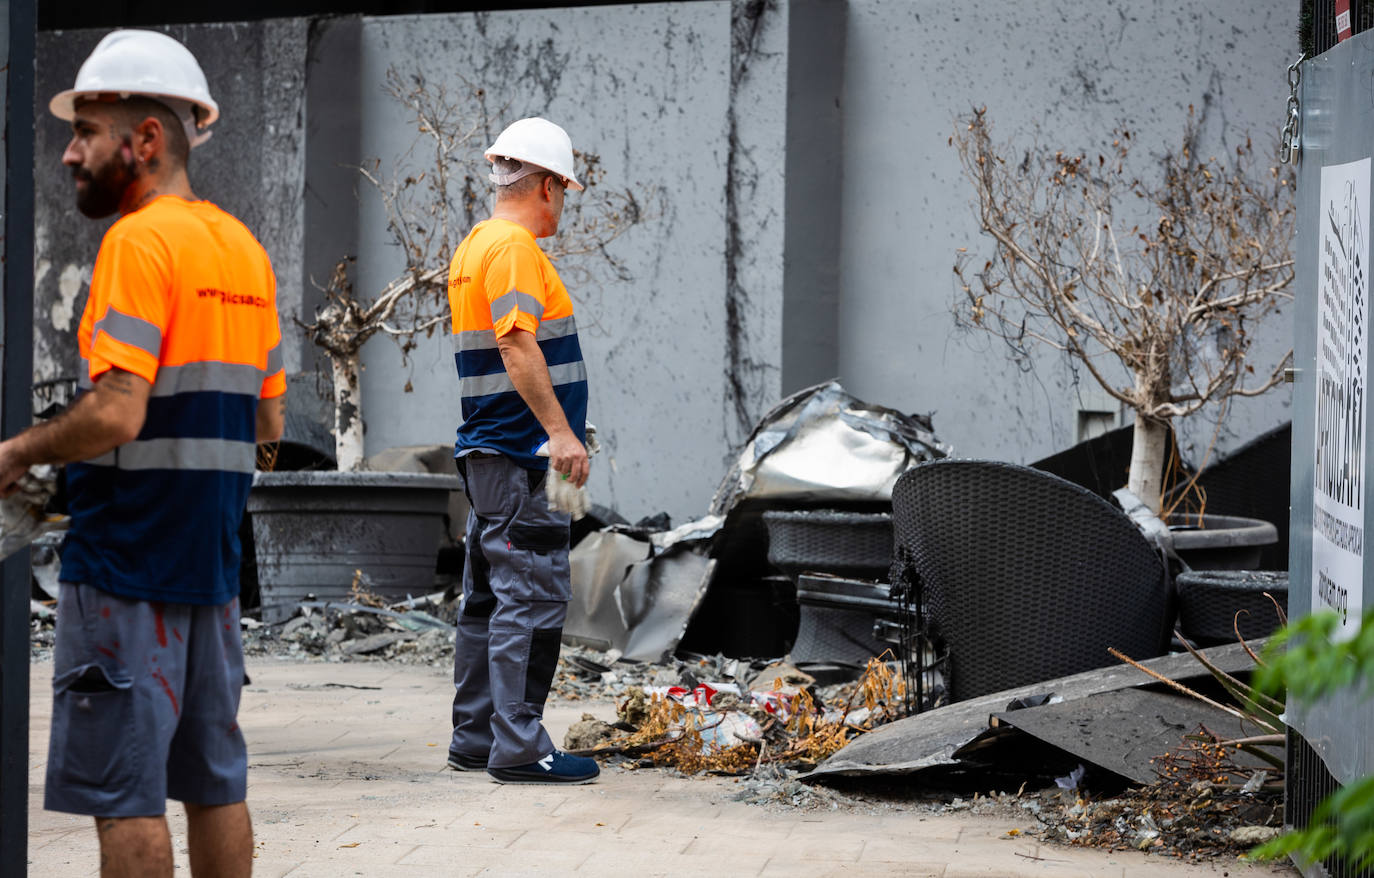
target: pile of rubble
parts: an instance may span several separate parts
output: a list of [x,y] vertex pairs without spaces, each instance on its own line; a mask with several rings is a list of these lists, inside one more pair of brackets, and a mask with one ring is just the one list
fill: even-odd
[[1043,839],[1076,845],[1120,849],[1130,848],[1182,858],[1199,859],[1223,855],[1239,855],[1281,833],[1283,820],[1283,782],[1268,770],[1238,767],[1225,747],[1202,728],[1179,748],[1155,760],[1159,781],[1099,800],[1061,798],[1054,808],[1037,809]]
[[444,602],[440,594],[390,607],[364,593],[355,593],[353,601],[345,602],[305,601],[297,615],[278,625],[265,625],[250,617],[244,617],[244,650],[247,655],[282,657],[318,658],[328,661],[388,661],[444,667],[451,666],[457,602]]
[[[901,671],[874,658],[857,681],[832,687],[824,695],[809,675],[792,666],[777,662],[756,670],[745,663],[719,659],[699,659],[697,667],[712,667],[715,672],[710,678],[695,678],[688,664],[680,662],[675,683],[661,671],[655,674],[656,685],[625,687],[616,704],[615,723],[587,714],[569,730],[564,745],[574,753],[612,758],[624,768],[671,767],[683,773],[758,774],[761,769],[809,770],[844,746],[852,737],[907,714],[907,704]],[[724,672],[727,661],[733,672]]]
[[51,652],[55,642],[56,600],[41,601],[30,599],[30,659],[39,658]]

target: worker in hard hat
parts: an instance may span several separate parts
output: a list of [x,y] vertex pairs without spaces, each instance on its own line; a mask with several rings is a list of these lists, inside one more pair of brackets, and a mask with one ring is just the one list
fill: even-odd
[[451,263],[448,285],[463,421],[458,429],[454,455],[472,508],[467,523],[462,607],[456,634],[452,736],[447,764],[457,770],[484,770],[503,783],[588,783],[600,774],[595,761],[558,751],[540,721],[556,667],[569,597],[569,515],[549,507],[543,480],[560,478],[579,488],[587,481],[589,466],[585,430],[589,388],[571,300],[555,269],[535,240],[557,233],[566,191],[583,189],[575,176],[571,139],[560,126],[538,117],[512,122],[485,153],[495,190],[492,218],[477,224],[458,247]]
[[72,136],[61,159],[74,175],[77,208],[93,219],[119,214],[101,242],[78,335],[81,363],[79,395],[67,411],[0,444],[0,493],[8,493],[31,464],[66,463],[71,525],[63,547],[55,645],[50,749],[46,769],[45,808],[96,817],[103,875],[172,876],[174,861],[165,814],[168,797],[185,803],[192,874],[246,877],[252,864],[252,830],[246,805],[246,748],[236,718],[244,676],[238,603],[239,527],[254,470],[256,442],[278,440],[283,428],[285,382],[273,272],[266,252],[241,222],[193,193],[187,173],[188,152],[206,139],[218,112],[199,64],[186,47],[161,33],[120,29],[103,38],[78,71],[75,86],[51,99],[50,111],[71,124]]

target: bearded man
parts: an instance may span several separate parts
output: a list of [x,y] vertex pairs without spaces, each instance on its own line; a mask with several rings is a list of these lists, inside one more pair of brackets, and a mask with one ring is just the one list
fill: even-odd
[[256,442],[277,440],[283,429],[285,385],[273,271],[264,249],[238,220],[193,193],[187,171],[190,149],[204,142],[219,112],[195,57],[163,33],[122,29],[104,37],[78,72],[75,88],[54,96],[49,108],[73,129],[61,161],[73,171],[78,209],[93,220],[120,214],[102,239],[78,336],[82,368],[77,399],[67,411],[0,444],[0,493],[8,494],[31,464],[65,463],[71,523],[63,548],[54,664],[52,721],[44,807],[96,817],[102,876],[173,876],[173,857],[165,813],[168,797],[184,802],[191,864],[195,877],[250,875],[253,833],[246,804],[246,746],[236,718],[244,678],[238,607],[239,528],[254,468]]

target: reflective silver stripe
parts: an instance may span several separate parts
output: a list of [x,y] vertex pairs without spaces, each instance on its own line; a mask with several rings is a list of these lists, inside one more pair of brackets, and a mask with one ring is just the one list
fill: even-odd
[[536,340],[550,340],[565,337],[576,334],[577,330],[575,319],[571,316],[542,322],[538,328],[536,335]]
[[516,309],[533,316],[537,319],[542,318],[544,307],[531,295],[514,290],[495,299],[491,304],[490,310],[493,324],[498,322],[512,311]]
[[159,356],[162,342],[162,330],[154,324],[140,318],[125,314],[113,308],[108,308],[104,317],[95,323],[92,332],[92,345],[99,333],[103,331],[119,342],[133,346],[145,351],[155,358]]
[[550,367],[550,376],[554,387],[587,380],[587,374],[583,360],[572,363],[562,364]]
[[[508,374],[504,372],[485,375],[464,377],[460,381],[460,392],[462,397],[467,398],[485,396],[505,392],[512,392],[516,390]],[[550,380],[555,387],[586,380],[585,364],[581,361],[557,365],[549,367]]]
[[460,393],[462,397],[467,398],[486,396],[504,392],[514,392],[515,388],[507,373],[501,372],[487,375],[464,377],[460,379]]
[[[454,351],[486,350],[497,348],[497,341],[493,330],[485,329],[460,332],[454,336]],[[550,340],[574,335],[577,331],[576,323],[573,316],[541,322],[535,334],[537,340]]]
[[255,443],[218,439],[188,438],[162,438],[147,440],[136,440],[118,448],[116,458],[118,467],[123,470],[171,469],[176,470],[214,470],[245,473],[252,473],[255,466]]
[[110,451],[97,457],[81,461],[81,463],[96,466],[113,466],[116,464],[115,451]]
[[80,369],[77,386],[81,389],[86,390],[92,389],[94,385],[90,377],[90,364],[88,358],[82,357],[80,360]]
[[258,396],[261,390],[264,373],[254,365],[208,361],[203,361],[176,366],[160,366],[151,393],[152,397],[166,397],[185,392],[210,391]]
[[460,332],[453,337],[454,348],[456,352],[493,349],[497,347],[497,341],[493,330],[485,329],[481,330],[472,330]]
[[266,375],[271,376],[282,370],[284,367],[280,341],[276,346],[269,350],[267,360]]

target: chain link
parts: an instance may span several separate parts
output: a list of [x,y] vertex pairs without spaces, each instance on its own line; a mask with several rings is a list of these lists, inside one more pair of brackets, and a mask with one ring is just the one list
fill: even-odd
[[1279,159],[1282,164],[1289,164],[1300,151],[1300,107],[1298,95],[1302,74],[1300,65],[1305,59],[1305,53],[1301,53],[1296,61],[1288,67],[1287,75],[1290,93],[1287,103],[1286,120],[1281,132],[1281,141]]

